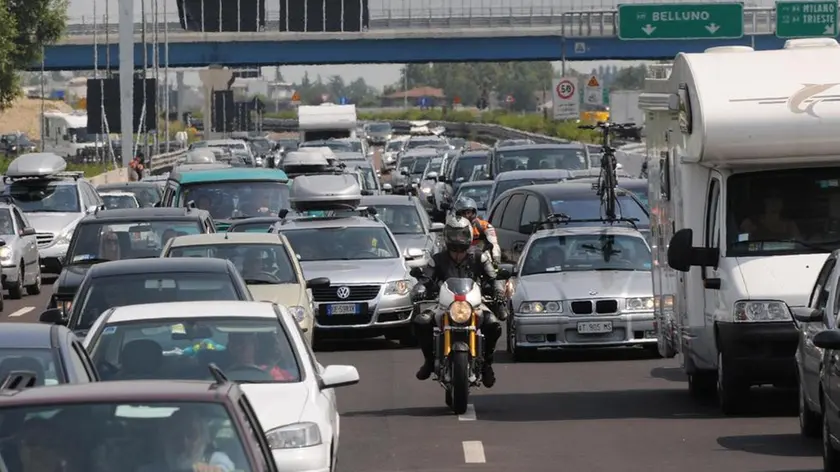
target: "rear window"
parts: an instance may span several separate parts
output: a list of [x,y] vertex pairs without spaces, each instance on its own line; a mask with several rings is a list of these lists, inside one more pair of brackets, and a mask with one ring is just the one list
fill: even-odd
[[[551,200],[552,210],[553,214],[566,214],[572,219],[598,219],[602,217],[603,213],[600,200],[596,198],[588,198],[579,196],[566,199]],[[637,201],[628,195],[617,196],[618,202],[616,209],[616,213],[621,217],[634,219],[638,219],[635,225],[642,226],[649,226],[650,222],[647,214]]]

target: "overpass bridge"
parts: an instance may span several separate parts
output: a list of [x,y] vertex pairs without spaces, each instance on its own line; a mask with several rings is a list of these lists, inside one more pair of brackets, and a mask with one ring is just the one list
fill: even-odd
[[[268,19],[266,31],[256,32],[184,32],[177,21],[158,23],[158,39],[163,41],[162,28],[168,29],[168,62],[170,67],[187,68],[218,64],[231,67],[324,64],[560,60],[618,60],[671,59],[679,52],[699,52],[709,47],[727,45],[745,45],[760,49],[779,49],[785,41],[776,35],[776,8],[771,6],[741,7],[736,13],[743,25],[738,34],[725,39],[703,34],[692,39],[656,38],[659,34],[649,34],[647,40],[620,39],[618,8],[580,11],[561,11],[552,7],[467,11],[451,9],[400,15],[390,11],[378,15],[372,12],[368,30],[360,32],[281,32],[268,29],[280,26],[281,18]],[[94,46],[98,49],[99,68],[104,68],[108,48],[112,68],[118,65],[117,25],[94,25],[87,23],[71,27],[61,43],[46,48],[44,70],[93,70]],[[138,32],[135,37],[135,60],[138,68],[142,67],[144,46]],[[722,23],[729,30],[739,20],[728,10]],[[152,57],[153,44],[146,44],[148,58]],[[105,30],[109,30],[111,44],[105,44]],[[707,27],[710,32],[721,27],[713,23]],[[152,37],[151,25],[147,25],[147,39]],[[161,45],[161,64],[167,56]],[[41,64],[34,64],[32,70],[40,70]],[[711,8],[718,4],[711,3],[704,6]],[[142,30],[142,25],[135,25],[135,30]],[[834,33],[836,37],[836,4]]]

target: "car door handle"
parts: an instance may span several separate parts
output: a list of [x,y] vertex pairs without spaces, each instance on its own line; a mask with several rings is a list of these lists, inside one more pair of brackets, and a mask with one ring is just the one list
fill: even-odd
[[524,247],[525,243],[520,241],[513,244],[513,250],[517,251],[521,251]]

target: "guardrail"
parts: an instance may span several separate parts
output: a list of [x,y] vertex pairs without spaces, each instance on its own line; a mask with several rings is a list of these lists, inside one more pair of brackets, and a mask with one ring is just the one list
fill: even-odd
[[[568,140],[528,132],[494,124],[439,121],[430,121],[429,128],[441,126],[446,129],[445,136],[458,137],[481,143],[492,144],[499,140],[506,139],[530,139],[537,143],[543,144],[558,143],[569,143]],[[150,167],[152,175],[158,175],[171,171],[179,158],[185,154],[187,150],[180,150],[164,154],[152,156]],[[263,130],[270,132],[289,132],[298,130],[298,121],[294,119],[287,119],[265,118],[262,123]],[[405,120],[390,120],[390,124],[397,134],[408,134],[412,122]],[[192,123],[198,130],[202,130],[202,123],[197,120]]]

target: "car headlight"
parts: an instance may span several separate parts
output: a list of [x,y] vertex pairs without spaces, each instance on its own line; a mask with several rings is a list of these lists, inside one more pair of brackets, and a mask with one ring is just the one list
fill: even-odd
[[409,293],[412,287],[412,282],[409,280],[404,279],[404,280],[393,281],[388,283],[386,286],[385,295],[405,295]]
[[13,253],[12,249],[8,247],[4,247],[0,248],[0,260],[5,261],[12,259]]
[[63,230],[57,235],[54,241],[55,244],[69,244],[72,238],[76,225],[75,223]]
[[768,322],[791,321],[792,317],[789,309],[785,303],[781,301],[768,300],[770,301],[737,301],[734,306],[733,318],[735,322]]
[[431,192],[431,188],[427,187],[424,187],[420,189],[425,194],[430,194]]
[[467,323],[470,319],[473,313],[472,307],[467,301],[455,301],[448,308],[450,318],[454,323],[461,324]]
[[301,322],[305,319],[306,312],[303,306],[289,306],[288,309],[297,322]]
[[561,301],[533,301],[531,302],[524,302],[520,304],[518,312],[522,314],[532,314],[555,313],[563,313],[563,307]]
[[308,447],[319,445],[322,443],[320,431],[317,424],[310,422],[303,422],[279,427],[266,432],[266,438],[271,449],[290,449]]
[[635,298],[628,298],[625,302],[626,306],[626,310],[631,311],[640,311],[653,310],[654,306],[654,302],[653,297],[637,297]]

